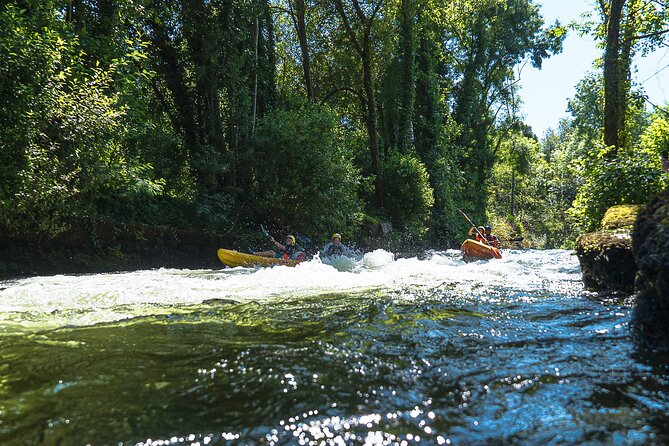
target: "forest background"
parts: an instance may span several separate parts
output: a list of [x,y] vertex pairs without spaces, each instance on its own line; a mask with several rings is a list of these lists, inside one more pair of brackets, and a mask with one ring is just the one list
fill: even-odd
[[[458,210],[463,209],[478,224],[491,223],[502,238],[525,237],[525,245],[537,248],[571,248],[578,234],[595,228],[610,205],[645,202],[669,183],[660,166],[660,154],[669,149],[669,111],[664,103],[651,106],[630,75],[632,57],[666,44],[669,3],[659,0],[600,0],[589,18],[572,24],[544,23],[539,7],[530,0],[238,0],[25,0],[0,6],[0,246],[45,244],[84,227],[94,242],[100,226],[115,231],[146,227],[229,235],[238,247],[257,242],[259,222],[279,234],[290,230],[320,243],[336,231],[360,243],[376,234],[379,222],[391,222],[394,230],[387,236],[398,243],[437,247],[457,247],[470,227]],[[566,32],[589,33],[601,43],[602,56],[577,86],[569,105],[569,116],[540,140],[521,118],[516,69],[527,62],[539,68],[545,59],[559,52]]]

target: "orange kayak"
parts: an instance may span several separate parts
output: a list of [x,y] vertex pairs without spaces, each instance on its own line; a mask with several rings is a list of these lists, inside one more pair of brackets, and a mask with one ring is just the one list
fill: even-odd
[[500,250],[480,242],[470,239],[466,239],[461,246],[461,250],[463,255],[473,257],[489,259],[492,258],[501,259],[502,257]]
[[231,250],[223,249],[222,248],[217,251],[217,255],[220,261],[228,266],[233,267],[244,266],[242,267],[263,266],[283,265],[286,266],[295,266],[301,261],[295,260],[287,260],[279,258],[269,257],[263,257]]

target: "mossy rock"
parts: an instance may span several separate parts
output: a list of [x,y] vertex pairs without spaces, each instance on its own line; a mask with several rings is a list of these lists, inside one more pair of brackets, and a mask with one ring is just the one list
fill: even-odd
[[638,269],[632,253],[632,233],[637,216],[645,207],[641,205],[620,205],[608,209],[601,223],[602,228],[595,232],[583,234],[576,240],[576,252],[582,268],[584,285],[589,289],[596,291],[632,293],[634,289],[634,280],[637,269]]
[[643,205],[620,205],[611,207],[607,210],[601,222],[601,229],[612,231],[619,230],[625,230],[631,233],[635,222],[639,212],[646,207]]

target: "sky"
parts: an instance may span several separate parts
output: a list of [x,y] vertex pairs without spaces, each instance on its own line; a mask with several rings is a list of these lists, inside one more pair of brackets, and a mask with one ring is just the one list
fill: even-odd
[[[592,62],[601,55],[601,50],[597,49],[594,40],[587,36],[581,37],[575,31],[569,30],[561,53],[543,61],[542,70],[537,70],[527,63],[520,73],[520,95],[523,102],[522,113],[526,123],[530,125],[537,136],[542,137],[547,129],[556,128],[561,118],[567,116],[567,101],[574,96],[575,86],[589,71],[593,71]],[[666,105],[669,100],[669,47],[664,47],[644,57],[636,56],[633,63],[637,68],[632,78],[644,88],[650,102],[660,106]],[[564,26],[573,20],[580,20],[583,12],[595,10],[595,0],[534,0],[541,7],[540,11],[546,23],[551,25],[557,18]]]

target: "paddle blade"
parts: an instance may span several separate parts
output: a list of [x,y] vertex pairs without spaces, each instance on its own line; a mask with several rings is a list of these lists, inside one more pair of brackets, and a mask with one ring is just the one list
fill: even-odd
[[268,232],[262,224],[260,226],[261,230],[266,237],[269,237],[269,233]]

